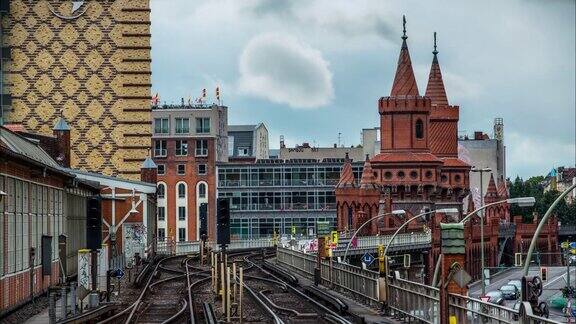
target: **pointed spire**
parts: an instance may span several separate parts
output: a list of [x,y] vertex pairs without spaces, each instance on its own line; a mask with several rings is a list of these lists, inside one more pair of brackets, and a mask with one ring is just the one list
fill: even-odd
[[431,99],[433,105],[443,106],[447,106],[449,104],[448,101],[439,64],[437,56],[436,32],[434,32],[434,51],[432,52],[434,56],[429,76],[429,78],[426,90],[425,95]]
[[354,176],[349,157],[348,153],[346,153],[345,162],[341,172],[340,179],[336,186],[336,188],[356,187],[356,184]]
[[468,196],[468,200],[467,205],[468,203],[467,210],[467,215],[475,210],[475,208],[474,202],[472,194],[469,194]]
[[409,52],[406,40],[408,37],[406,34],[406,20],[404,15],[403,18],[403,34],[402,38],[403,40],[395,77],[390,96],[418,96],[419,94],[412,66]]
[[498,192],[493,175],[491,172],[488,187],[486,192],[485,197],[496,197],[498,196]]
[[371,165],[368,154],[366,154],[366,158],[360,183],[360,188],[365,189],[372,189],[376,188],[376,181],[373,170],[371,167]]
[[508,198],[508,192],[506,182],[502,174],[498,179],[497,189],[498,195],[499,197],[504,198]]
[[53,129],[55,131],[70,131],[70,128],[68,124],[63,117],[60,117]]

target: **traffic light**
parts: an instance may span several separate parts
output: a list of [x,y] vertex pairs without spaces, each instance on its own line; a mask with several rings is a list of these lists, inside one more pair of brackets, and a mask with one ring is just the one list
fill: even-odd
[[102,246],[102,219],[101,204],[101,200],[100,196],[93,196],[89,198],[87,206],[86,234],[86,239],[87,244],[86,248],[92,250],[99,250]]
[[524,276],[522,279],[522,301],[526,301],[531,303],[534,309],[536,308],[538,303],[538,297],[542,294],[543,284],[541,279],[537,276]]
[[543,282],[547,281],[547,269],[548,271],[547,267],[540,267],[540,277]]
[[207,231],[208,223],[207,225],[208,220],[208,216],[207,214],[208,208],[208,204],[206,203],[201,203],[199,208],[200,228],[199,233],[200,231],[200,237],[202,240],[206,240],[208,232]]
[[217,201],[217,244],[221,245],[225,245],[230,243],[230,215],[229,198],[218,198]]

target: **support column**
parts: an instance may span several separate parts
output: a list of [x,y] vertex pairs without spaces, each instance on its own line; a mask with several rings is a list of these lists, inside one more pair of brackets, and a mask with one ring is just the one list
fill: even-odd
[[[450,317],[455,317],[456,313],[449,309],[449,294],[453,293],[466,296],[468,292],[466,286],[460,287],[453,279],[455,274],[459,271],[464,271],[466,259],[464,233],[464,224],[441,224],[441,253],[443,254],[441,268],[440,303],[440,310],[441,324],[448,324],[450,321]],[[456,318],[456,323],[462,323],[467,320],[464,318]]]

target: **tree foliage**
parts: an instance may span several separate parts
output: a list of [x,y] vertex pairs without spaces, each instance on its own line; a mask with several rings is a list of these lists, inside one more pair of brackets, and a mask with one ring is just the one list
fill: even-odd
[[[509,190],[511,198],[522,197],[533,197],[537,200],[533,207],[520,207],[513,205],[511,207],[511,216],[521,215],[524,222],[531,222],[534,214],[543,216],[552,204],[561,193],[555,190],[551,190],[544,192],[544,187],[543,185],[544,177],[540,176],[532,177],[525,181],[521,178],[517,176],[513,181],[509,181]],[[561,200],[554,211],[554,214],[562,224],[576,225],[576,204],[568,205],[565,200]]]

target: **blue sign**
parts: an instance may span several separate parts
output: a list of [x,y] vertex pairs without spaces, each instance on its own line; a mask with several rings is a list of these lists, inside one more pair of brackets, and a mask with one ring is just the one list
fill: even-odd
[[572,311],[572,316],[575,317],[576,317],[576,308],[573,308]]
[[366,266],[370,266],[373,262],[376,259],[369,253],[365,253],[362,257],[362,262],[366,264]]
[[117,269],[114,273],[114,277],[115,277],[119,279],[120,279],[125,275],[123,271],[121,269]]
[[576,242],[572,242],[569,244],[570,248],[575,249],[576,249]]

